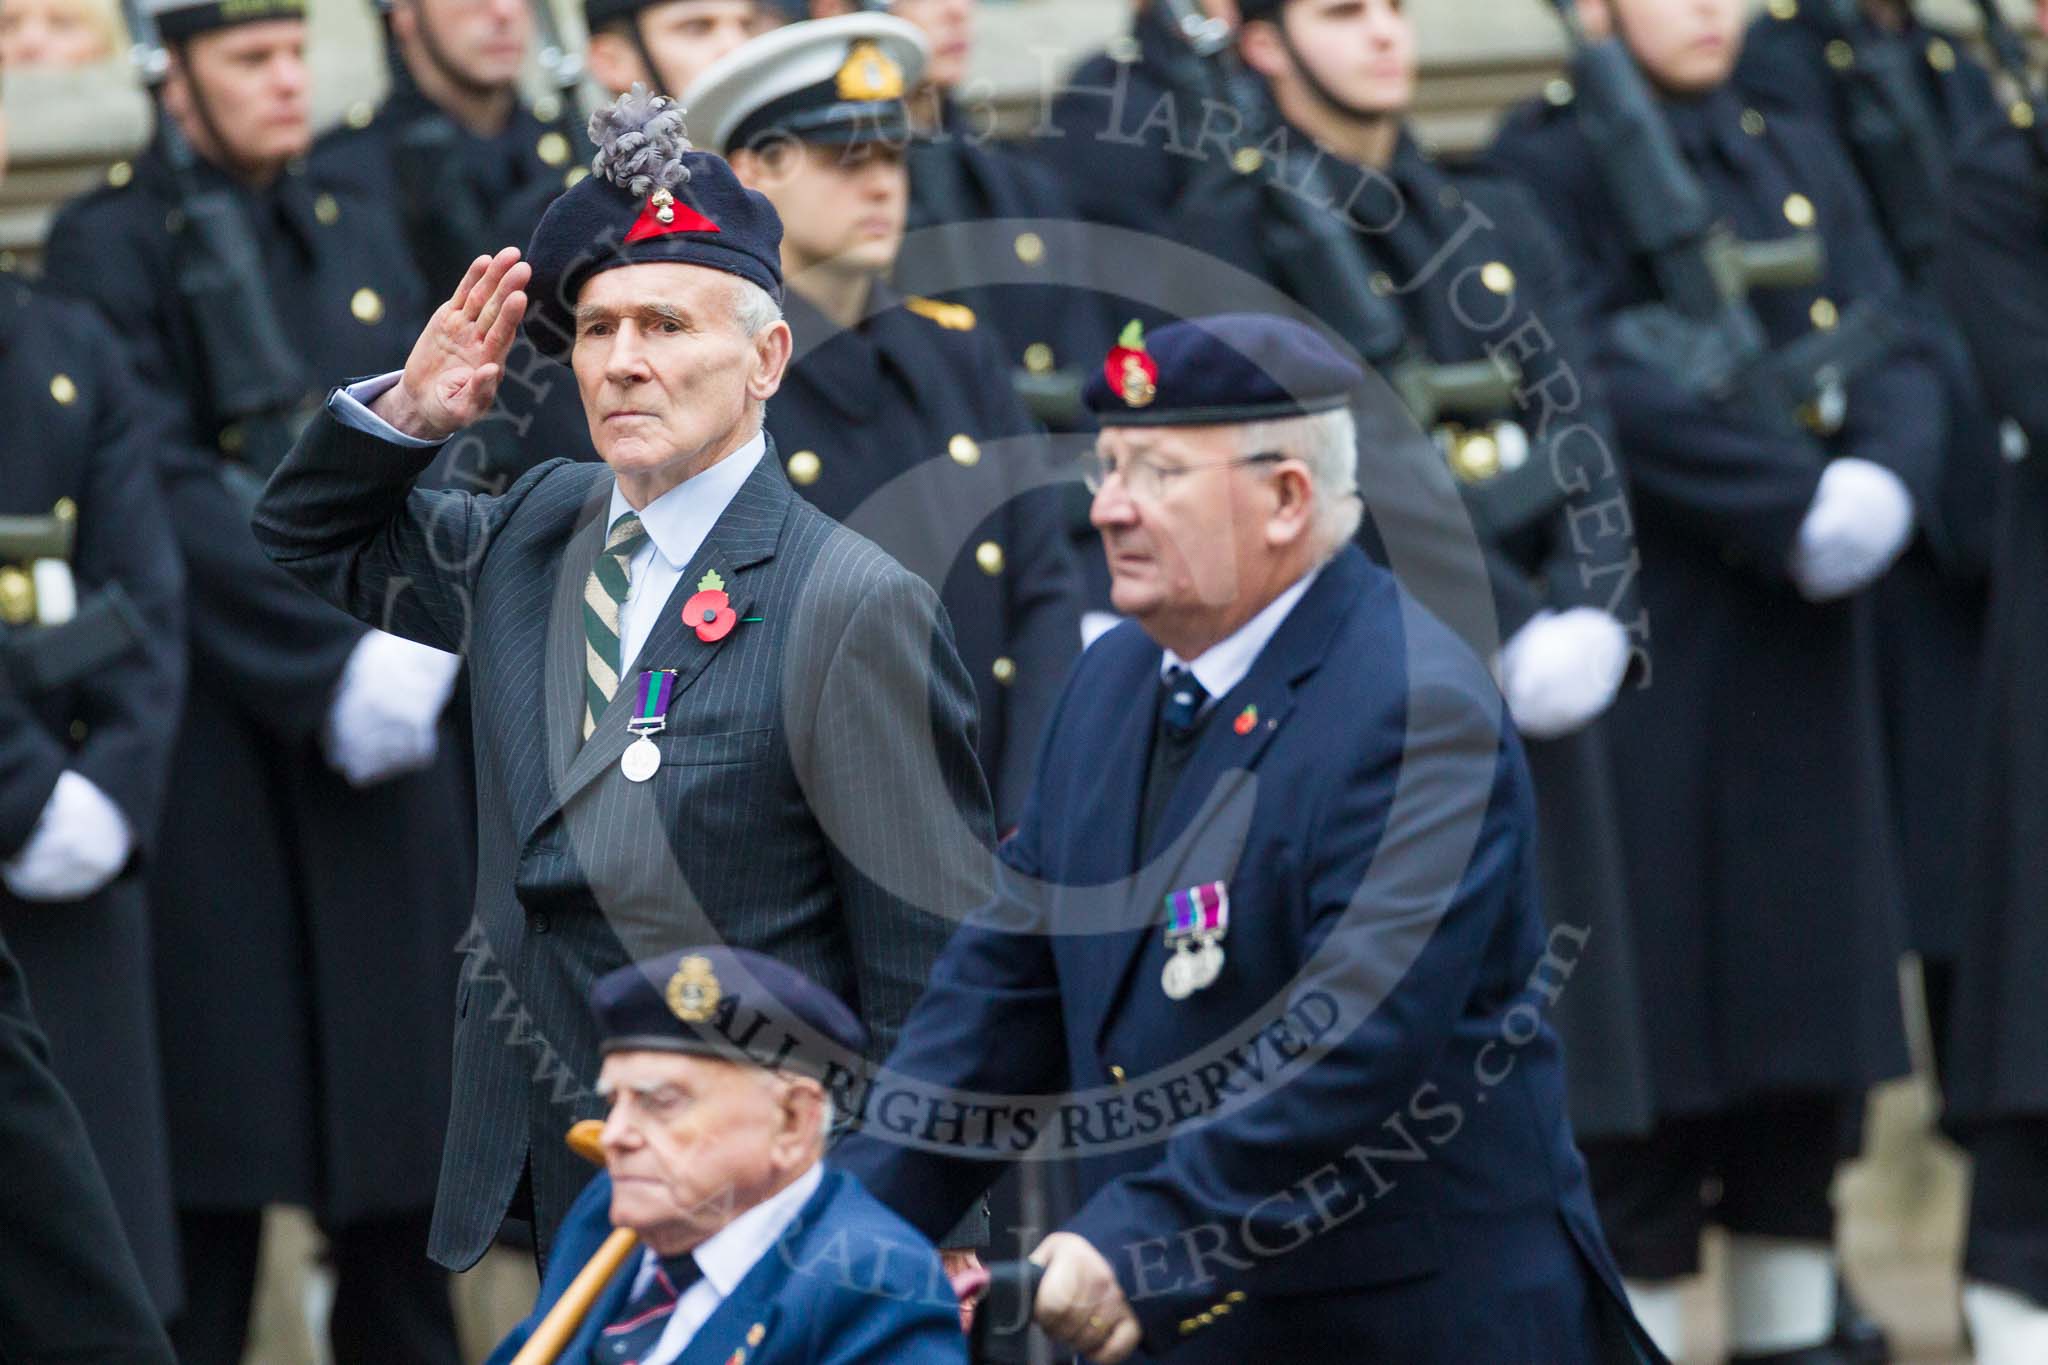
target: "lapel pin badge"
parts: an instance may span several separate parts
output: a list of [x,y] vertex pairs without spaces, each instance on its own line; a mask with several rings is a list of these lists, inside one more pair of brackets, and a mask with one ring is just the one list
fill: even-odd
[[1238,736],[1249,736],[1258,725],[1259,715],[1257,705],[1247,705],[1234,721],[1233,728]]
[[738,619],[725,590],[725,582],[715,570],[706,572],[698,584],[698,590],[685,604],[682,615],[684,624],[694,630],[699,640],[705,643],[716,643],[729,634]]

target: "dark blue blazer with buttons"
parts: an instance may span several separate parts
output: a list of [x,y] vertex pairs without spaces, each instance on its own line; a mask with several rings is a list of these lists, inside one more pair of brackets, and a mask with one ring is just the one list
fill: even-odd
[[[1108,1257],[1144,1329],[1147,1350],[1187,1361],[1241,1362],[1279,1343],[1329,1359],[1419,1362],[1661,1360],[1626,1308],[1568,1125],[1560,1050],[1542,1012],[1568,983],[1578,955],[1546,934],[1536,892],[1534,806],[1524,758],[1487,671],[1471,651],[1353,547],[1326,566],[1236,687],[1215,702],[1149,847],[1136,844],[1162,650],[1128,623],[1085,652],[1051,722],[1035,788],[991,903],[954,936],[866,1106],[867,1124],[834,1158],[929,1235],[943,1230],[1034,1133],[1082,1156],[1084,1207],[1067,1225]],[[1164,992],[1163,904],[1170,892],[1221,881],[1229,893],[1226,960],[1214,984],[1178,1002]],[[956,1117],[948,1101],[998,1108],[1020,1095],[1050,1097],[1027,1123]]]

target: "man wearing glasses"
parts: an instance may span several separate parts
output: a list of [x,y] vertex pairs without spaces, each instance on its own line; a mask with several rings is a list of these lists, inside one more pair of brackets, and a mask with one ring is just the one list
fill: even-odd
[[[1234,314],[1127,333],[1087,391],[1102,428],[1091,482],[1118,611],[1130,618],[1085,652],[1055,712],[1020,831],[1003,846],[998,894],[952,938],[838,1161],[930,1237],[942,1233],[1014,1154],[1042,1134],[1079,1160],[1083,1207],[1031,1254],[1045,1272],[1034,1315],[1060,1343],[1104,1365],[1173,1349],[1177,1362],[1241,1362],[1281,1339],[1300,1357],[1421,1361],[1662,1361],[1632,1318],[1599,1229],[1566,1114],[1559,1048],[1542,1012],[1559,991],[1535,893],[1533,797],[1520,746],[1484,664],[1350,543],[1362,520],[1353,398],[1365,376],[1307,325]],[[1008,1120],[1029,1099],[1031,1123]]]

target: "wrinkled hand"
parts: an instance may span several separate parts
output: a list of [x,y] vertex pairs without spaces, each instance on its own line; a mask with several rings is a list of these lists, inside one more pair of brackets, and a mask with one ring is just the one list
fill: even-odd
[[1798,533],[1789,568],[1796,587],[1809,601],[1826,602],[1849,596],[1869,586],[1889,570],[1910,543],[1915,522],[1913,497],[1896,475],[1880,464],[1847,456],[1831,462],[1823,472],[1817,492]]
[[477,257],[450,299],[437,310],[417,340],[399,382],[370,405],[375,414],[409,437],[441,442],[481,417],[491,408],[504,373],[503,367],[528,304],[524,289],[532,274],[517,248],[507,246],[494,257]]
[[1575,607],[1560,613],[1542,612],[1524,625],[1504,646],[1499,661],[1499,682],[1518,730],[1532,739],[1553,739],[1583,728],[1612,704],[1626,673],[1632,650],[1626,629],[1607,612],[1592,607]]
[[943,1270],[959,1301],[959,1309],[963,1333],[971,1332],[979,1297],[988,1285],[988,1275],[974,1248],[942,1249],[940,1253]]
[[1142,1330],[1107,1260],[1088,1241],[1073,1233],[1057,1232],[1049,1235],[1028,1258],[1045,1271],[1036,1299],[1035,1320],[1054,1339],[1100,1365],[1116,1365],[1130,1357],[1142,1341]]
[[356,787],[365,787],[430,765],[438,750],[437,721],[450,695],[461,660],[456,656],[376,630],[364,635],[349,658],[328,717],[324,738],[330,765]]
[[75,771],[62,771],[26,844],[14,858],[0,865],[0,879],[18,899],[35,902],[79,901],[99,891],[126,866],[134,843],[126,817],[95,783]]

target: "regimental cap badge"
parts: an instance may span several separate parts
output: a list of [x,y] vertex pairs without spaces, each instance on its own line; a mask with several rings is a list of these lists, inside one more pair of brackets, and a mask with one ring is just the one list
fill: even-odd
[[1147,352],[1142,321],[1132,320],[1120,335],[1118,344],[1109,354],[1105,363],[1105,376],[1109,386],[1130,408],[1143,408],[1156,400],[1159,368],[1155,359]]
[[683,959],[667,985],[666,1000],[672,1012],[685,1023],[701,1023],[710,1018],[716,1010],[722,997],[722,988],[710,963],[705,957],[692,955]]
[[905,91],[904,69],[875,40],[863,39],[851,44],[847,57],[837,74],[836,83],[839,99],[851,102],[872,102],[902,99]]

